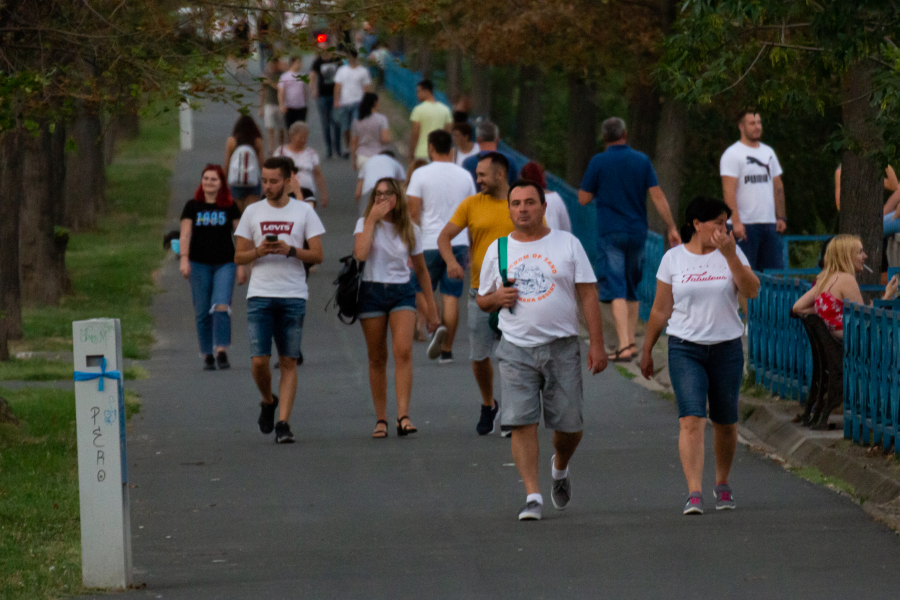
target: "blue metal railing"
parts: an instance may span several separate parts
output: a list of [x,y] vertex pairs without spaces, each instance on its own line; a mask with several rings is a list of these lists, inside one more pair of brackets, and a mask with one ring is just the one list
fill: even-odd
[[881,444],[886,452],[893,443],[895,453],[900,452],[897,444],[898,428],[898,417],[900,413],[900,378],[897,373],[900,366],[900,321],[891,310],[870,307],[849,302],[844,304],[843,328],[844,334],[844,437],[858,444]]
[[[385,66],[385,87],[395,99],[399,101],[410,112],[419,102],[416,96],[416,85],[422,79],[420,74],[409,70],[402,66],[396,58],[389,56]],[[435,99],[451,108],[452,106],[446,95],[441,91],[435,89]]]
[[783,263],[786,268],[789,267],[789,244],[793,242],[823,242],[833,237],[833,234],[826,234],[822,235],[788,235],[782,236],[782,241]]
[[801,322],[790,317],[791,306],[812,286],[808,281],[794,278],[784,278],[757,272],[761,284],[757,298],[748,301],[748,313],[749,343],[748,362],[755,373],[757,384],[784,398],[802,400],[806,398],[812,374],[812,356],[809,341]]

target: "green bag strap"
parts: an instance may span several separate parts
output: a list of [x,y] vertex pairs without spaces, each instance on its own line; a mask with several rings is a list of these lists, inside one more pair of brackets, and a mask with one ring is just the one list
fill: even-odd
[[508,285],[507,272],[508,261],[507,258],[507,251],[508,237],[502,237],[498,239],[498,265],[504,287]]

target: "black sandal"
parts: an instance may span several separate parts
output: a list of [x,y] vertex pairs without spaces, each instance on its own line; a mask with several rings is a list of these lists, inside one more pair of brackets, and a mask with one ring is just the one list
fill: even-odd
[[[628,346],[618,349],[609,357],[609,361],[623,363],[632,362],[637,355],[636,350],[636,344],[630,344]],[[621,357],[621,353],[633,348],[635,349],[631,356],[625,357]]]
[[415,433],[419,430],[410,424],[408,427],[403,427],[402,424],[403,420],[410,421],[409,416],[402,416],[397,419],[397,435],[400,437],[406,436],[409,434]]
[[[372,439],[382,439],[388,437],[388,422],[385,420],[376,420],[376,427],[372,435]],[[384,424],[385,428],[383,431],[378,428],[379,424]]]

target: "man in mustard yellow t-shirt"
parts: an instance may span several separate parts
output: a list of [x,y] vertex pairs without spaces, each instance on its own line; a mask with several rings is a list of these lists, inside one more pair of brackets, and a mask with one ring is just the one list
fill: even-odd
[[[470,358],[473,363],[473,372],[482,396],[481,416],[476,430],[480,436],[494,432],[494,422],[500,406],[493,397],[493,370],[491,359],[495,337],[489,323],[489,314],[481,311],[475,301],[478,289],[482,263],[489,245],[496,239],[507,236],[515,229],[510,218],[507,199],[509,185],[507,178],[509,163],[506,157],[496,152],[489,152],[477,163],[476,176],[481,192],[462,201],[437,239],[439,250],[447,265],[447,276],[456,279],[464,278],[464,266],[456,262],[450,241],[467,227],[471,240],[471,286],[468,303],[468,324],[470,339]],[[504,428],[500,428],[503,434],[508,435]]]
[[427,137],[433,131],[442,129],[449,132],[452,124],[452,115],[450,109],[442,103],[435,100],[433,83],[429,79],[424,79],[417,84],[416,91],[417,99],[421,102],[413,110],[410,115],[411,125],[411,132],[409,148],[409,157],[410,161],[417,158],[429,160]]

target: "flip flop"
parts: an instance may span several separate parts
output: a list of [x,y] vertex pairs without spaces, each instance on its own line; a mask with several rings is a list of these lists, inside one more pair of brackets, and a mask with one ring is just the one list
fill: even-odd
[[[636,351],[636,344],[629,344],[628,346],[621,348],[617,350],[611,355],[607,358],[612,362],[623,363],[632,362],[635,358],[637,356]],[[621,353],[633,348],[635,349],[631,356],[625,357],[621,357]]]

